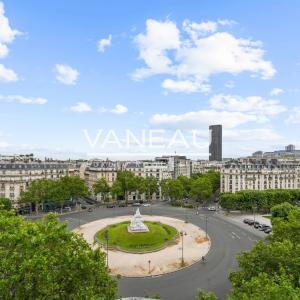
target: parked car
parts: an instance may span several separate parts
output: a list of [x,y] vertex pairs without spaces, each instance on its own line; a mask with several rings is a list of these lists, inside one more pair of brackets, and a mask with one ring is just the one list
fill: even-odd
[[89,207],[88,210],[88,212],[93,212],[93,208],[91,207]]
[[145,203],[141,206],[148,207],[152,206],[149,204],[151,203]]
[[251,226],[254,224],[254,220],[249,220],[247,224]]
[[137,207],[141,206],[142,205],[138,202],[136,202],[132,204],[132,206]]
[[120,203],[119,202],[118,207],[126,207],[126,203]]
[[109,208],[115,208],[115,204],[111,203],[109,204],[107,204],[106,207]]
[[212,211],[216,211],[216,207],[215,206],[211,206],[207,208],[209,209],[207,210]]
[[260,225],[260,223],[258,222],[254,222],[253,227],[254,225],[254,228],[258,229]]
[[268,234],[272,232],[272,228],[270,227],[268,227],[263,230],[266,234]]
[[250,222],[248,221],[252,221],[251,220],[247,218],[243,220],[243,223],[248,224]]
[[260,231],[264,231],[265,228],[272,228],[270,226],[265,224],[261,224],[258,228]]

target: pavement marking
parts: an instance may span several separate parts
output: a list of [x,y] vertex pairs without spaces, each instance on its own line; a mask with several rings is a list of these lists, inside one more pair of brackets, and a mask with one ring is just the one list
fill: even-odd
[[240,239],[240,237],[234,232],[232,232],[232,235],[237,238]]

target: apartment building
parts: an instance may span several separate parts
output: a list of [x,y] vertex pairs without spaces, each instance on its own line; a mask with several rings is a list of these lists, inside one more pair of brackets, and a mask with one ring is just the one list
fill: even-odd
[[300,189],[300,161],[298,160],[259,159],[250,158],[246,159],[232,160],[225,163],[221,170],[221,192],[230,192],[234,193],[243,190],[256,190],[279,189]]
[[92,190],[94,183],[98,180],[102,178],[105,178],[109,185],[112,186],[112,185],[116,179],[118,170],[121,170],[121,166],[119,162],[115,161],[107,160],[97,160],[90,162],[85,168],[84,174],[84,178],[89,189]]
[[155,161],[163,163],[167,166],[168,170],[168,171],[171,175],[171,178],[176,179],[180,176],[183,176],[190,177],[191,173],[191,160],[186,158],[186,156],[182,156],[176,155],[174,156],[167,156],[157,157],[156,156]]
[[202,173],[206,173],[210,171],[221,171],[223,164],[222,162],[216,161],[200,160],[194,161],[195,160],[191,161],[191,174]]
[[16,207],[20,196],[21,192],[26,190],[32,181],[38,179],[51,179],[55,180],[68,175],[68,163],[48,162],[41,162],[33,161],[29,162],[19,161],[15,162],[5,161],[0,161],[0,197],[9,198],[12,202],[13,206]]

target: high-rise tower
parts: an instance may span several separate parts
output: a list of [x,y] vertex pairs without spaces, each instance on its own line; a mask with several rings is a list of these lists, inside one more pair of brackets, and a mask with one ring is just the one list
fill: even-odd
[[209,127],[209,135],[210,139],[209,144],[209,160],[212,161],[222,161],[222,125],[212,125],[210,126]]

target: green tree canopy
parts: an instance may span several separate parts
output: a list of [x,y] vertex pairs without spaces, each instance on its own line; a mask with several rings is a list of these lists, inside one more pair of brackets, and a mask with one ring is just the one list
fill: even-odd
[[54,215],[50,214],[45,218],[36,222],[26,221],[22,218],[15,216],[10,212],[0,211],[0,298],[4,300],[12,300],[33,299],[38,300],[47,299],[52,300],[56,299],[91,300],[107,299],[109,300],[116,299],[116,282],[109,276],[105,263],[105,254],[98,249],[94,251],[83,238],[74,233],[68,231],[66,224],[60,224]]
[[211,292],[206,292],[201,289],[198,289],[196,297],[196,300],[217,300],[217,298],[215,294]]
[[153,194],[158,192],[158,184],[157,179],[153,176],[149,176],[145,178],[144,177],[144,182],[146,197],[148,200],[151,199]]
[[277,205],[271,208],[271,213],[273,218],[278,218],[276,217],[287,219],[288,216],[290,211],[296,208],[291,204],[287,202],[283,202],[283,203]]
[[12,207],[10,199],[2,197],[1,199],[0,197],[0,211],[1,209],[6,210],[10,210]]
[[111,190],[109,185],[106,179],[104,178],[100,178],[94,183],[93,188],[94,194],[102,194],[105,201],[107,198],[107,196],[110,191]]
[[191,185],[191,189],[190,194],[192,198],[199,202],[205,202],[212,196],[213,192],[213,187],[211,181],[206,177],[200,177],[192,181]]

